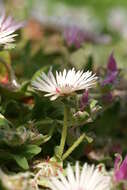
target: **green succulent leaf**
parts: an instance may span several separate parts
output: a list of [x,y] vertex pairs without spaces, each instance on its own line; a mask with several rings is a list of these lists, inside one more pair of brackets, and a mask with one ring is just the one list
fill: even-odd
[[40,153],[41,152],[41,148],[39,146],[35,145],[26,145],[24,149],[24,155],[27,155],[28,157],[32,157]]
[[19,166],[25,170],[29,169],[29,167],[26,157],[25,157],[21,155],[12,155],[13,158]]

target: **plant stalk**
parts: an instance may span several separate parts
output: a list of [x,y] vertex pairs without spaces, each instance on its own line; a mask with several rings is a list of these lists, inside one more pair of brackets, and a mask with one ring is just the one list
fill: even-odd
[[62,160],[65,160],[73,151],[84,139],[85,138],[85,134],[82,134],[73,144],[63,155],[62,158]]
[[59,156],[62,157],[64,150],[66,140],[67,134],[68,120],[68,113],[69,111],[67,106],[65,104],[64,107],[64,123],[62,131],[61,139],[59,149]]

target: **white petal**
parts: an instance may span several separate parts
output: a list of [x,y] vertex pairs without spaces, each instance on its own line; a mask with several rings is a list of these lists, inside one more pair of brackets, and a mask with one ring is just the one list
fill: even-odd
[[5,44],[10,43],[14,41],[14,37],[18,35],[17,34],[13,34],[16,30],[23,26],[23,22],[20,22],[18,23],[13,20],[11,16],[6,17],[5,14],[4,10],[2,14],[0,17],[0,44]]
[[[90,190],[111,190],[112,183],[111,182],[111,178],[110,176],[106,176],[97,169],[96,169],[94,165],[90,166],[87,163],[85,164],[84,165],[81,172],[81,177],[80,174],[80,170],[78,162],[77,162],[75,167],[75,171],[74,173],[70,165],[68,165],[67,170],[67,175],[65,178],[61,171],[58,172],[59,176],[55,178],[55,177],[50,180],[51,188],[53,190]],[[74,175],[75,172],[75,177]]]
[[54,76],[50,69],[48,75],[47,75],[42,72],[40,77],[39,77],[34,81],[32,82],[32,86],[36,89],[44,92],[48,92],[49,93],[45,96],[52,96],[50,100],[54,100],[60,96],[63,96],[71,94],[76,91],[81,90],[82,90],[94,87],[97,81],[97,77],[90,72],[88,71],[83,73],[83,70],[80,71],[80,70],[76,72],[77,71],[73,68],[67,71],[65,68],[63,72],[60,72],[56,71],[56,76]]

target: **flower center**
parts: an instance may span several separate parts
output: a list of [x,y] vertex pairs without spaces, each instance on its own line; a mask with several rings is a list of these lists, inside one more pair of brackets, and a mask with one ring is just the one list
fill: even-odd
[[60,91],[57,87],[56,89],[56,92],[59,93],[60,93]]

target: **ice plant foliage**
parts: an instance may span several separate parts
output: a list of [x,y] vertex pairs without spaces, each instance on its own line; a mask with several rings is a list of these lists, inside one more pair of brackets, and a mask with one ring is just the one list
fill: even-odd
[[72,166],[68,165],[67,170],[67,175],[65,178],[64,176],[61,172],[57,172],[59,173],[58,178],[56,177],[51,178],[50,185],[51,189],[54,190],[110,190],[111,188],[111,180],[109,176],[105,175],[102,172],[101,173],[97,167],[96,169],[94,165],[90,166],[86,163],[84,165],[82,170],[81,172],[79,166],[78,161],[75,166],[75,171],[73,172]]
[[121,156],[118,154],[116,158],[115,163],[114,169],[115,169],[114,173],[114,177],[116,182],[119,182],[123,180],[127,180],[127,155],[121,164]]
[[63,72],[60,72],[56,71],[56,75],[55,77],[51,71],[50,70],[47,76],[43,71],[40,76],[35,79],[36,80],[32,82],[33,89],[34,87],[35,89],[43,92],[47,92],[48,93],[44,95],[47,96],[51,96],[50,100],[54,100],[61,96],[64,96],[69,95],[76,91],[92,88],[96,84],[97,80],[97,76],[91,72],[90,71],[84,72],[83,71],[83,70],[82,70],[77,71],[73,68],[67,71],[65,68]]
[[5,13],[4,11],[0,17],[0,44],[4,45],[9,44],[15,41],[14,37],[18,35],[17,34],[13,34],[15,31],[24,26],[24,22],[18,22],[14,21],[14,19],[10,16],[7,17],[5,14]]

